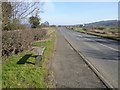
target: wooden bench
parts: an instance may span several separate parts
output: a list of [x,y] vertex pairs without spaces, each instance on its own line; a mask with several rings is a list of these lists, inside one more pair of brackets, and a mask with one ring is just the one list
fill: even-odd
[[42,59],[42,56],[44,52],[45,48],[46,47],[35,47],[33,50],[33,51],[35,54],[35,65],[38,65]]

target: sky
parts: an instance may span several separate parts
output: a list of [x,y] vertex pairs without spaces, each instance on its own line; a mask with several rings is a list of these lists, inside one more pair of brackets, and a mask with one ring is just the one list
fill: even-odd
[[41,13],[40,15],[42,22],[48,21],[51,25],[69,25],[82,24],[94,22],[98,21],[107,20],[114,20],[118,19],[118,3],[116,2],[46,2],[42,8],[43,8],[44,13]]

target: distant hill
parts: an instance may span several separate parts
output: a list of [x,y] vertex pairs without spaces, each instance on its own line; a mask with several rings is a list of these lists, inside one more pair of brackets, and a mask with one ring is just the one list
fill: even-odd
[[100,26],[105,27],[107,27],[105,26],[110,27],[117,27],[118,25],[118,21],[116,20],[108,20],[106,21],[102,21],[90,23],[83,25],[86,27],[102,27]]

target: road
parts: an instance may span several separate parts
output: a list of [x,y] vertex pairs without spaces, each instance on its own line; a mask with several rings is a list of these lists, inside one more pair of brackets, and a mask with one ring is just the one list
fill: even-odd
[[52,61],[53,72],[56,83],[56,87],[59,88],[106,88],[106,87],[96,75],[88,66],[84,61],[80,55],[75,51],[65,39],[61,32],[60,31],[59,29],[57,32],[57,40],[56,47],[54,55],[54,59]]
[[76,49],[79,54],[81,54],[85,60],[86,60],[92,65],[105,81],[108,85],[114,88],[118,88],[118,58],[119,60],[118,52],[119,54],[118,47],[118,41],[116,41],[112,40],[99,37],[91,35],[81,33],[72,31],[73,30],[68,30],[65,28],[60,28],[61,33],[62,33],[68,42]]

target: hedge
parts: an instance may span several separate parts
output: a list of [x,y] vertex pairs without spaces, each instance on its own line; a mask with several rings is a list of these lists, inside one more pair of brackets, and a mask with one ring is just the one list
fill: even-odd
[[19,30],[15,31],[3,31],[2,34],[2,56],[8,56],[12,54],[18,54],[18,53],[28,49],[30,47],[31,43],[31,42],[35,41],[40,40],[46,35],[46,30]]

